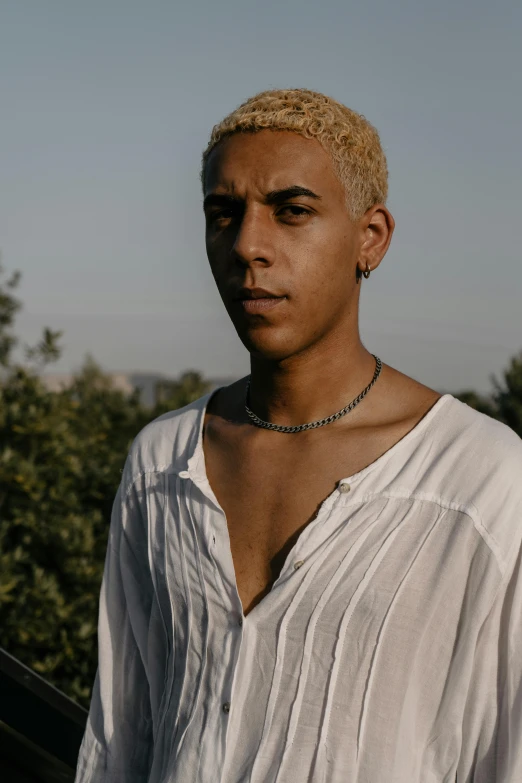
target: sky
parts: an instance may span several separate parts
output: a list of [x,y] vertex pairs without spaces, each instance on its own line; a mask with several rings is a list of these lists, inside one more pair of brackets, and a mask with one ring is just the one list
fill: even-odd
[[229,321],[214,284],[206,257],[199,177],[200,159],[213,125],[250,96],[269,88],[304,87],[328,94],[366,116],[379,130],[390,170],[389,207],[397,223],[392,245],[380,267],[364,285],[361,307],[361,334],[365,346],[387,363],[440,391],[491,390],[491,373],[500,376],[512,356],[522,350],[522,269],[520,248],[522,103],[520,98],[522,3],[513,1],[454,0],[351,3],[346,0],[213,1],[100,0],[78,3],[53,0],[3,0],[0,6],[0,243],[4,267],[23,272],[19,295],[25,305],[16,327],[23,342],[35,343],[43,326],[63,330],[63,354],[54,371],[77,370],[88,352],[109,371],[150,371],[173,375],[194,368],[211,377],[239,377],[249,372],[249,357]]

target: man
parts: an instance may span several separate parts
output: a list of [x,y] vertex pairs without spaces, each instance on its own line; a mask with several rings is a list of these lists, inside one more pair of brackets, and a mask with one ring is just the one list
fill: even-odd
[[325,95],[306,90],[272,90],[254,96],[213,129],[202,167],[207,254],[219,293],[251,360],[251,374],[147,425],[132,445],[114,507],[100,604],[99,663],[88,723],[78,762],[77,783],[451,783],[514,783],[522,780],[522,580],[520,560],[522,529],[522,445],[515,433],[446,394],[442,396],[382,363],[360,343],[357,311],[363,280],[375,273],[390,244],[395,222],[386,206],[387,169],[377,133],[365,119]]

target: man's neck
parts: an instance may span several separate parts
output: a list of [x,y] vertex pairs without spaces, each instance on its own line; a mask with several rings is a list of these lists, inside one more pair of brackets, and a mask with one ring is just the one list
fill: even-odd
[[282,362],[272,362],[251,357],[251,383],[249,397],[249,407],[262,419],[284,425],[295,425],[321,419],[343,408],[363,390],[371,381],[375,371],[375,360],[358,339],[354,344],[334,345],[329,349],[312,349]]

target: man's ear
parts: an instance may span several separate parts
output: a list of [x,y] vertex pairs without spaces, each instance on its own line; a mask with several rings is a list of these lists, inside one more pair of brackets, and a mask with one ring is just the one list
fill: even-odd
[[360,220],[361,229],[363,235],[357,267],[358,280],[363,272],[372,271],[378,267],[389,247],[395,226],[395,220],[385,205],[377,204],[369,209]]

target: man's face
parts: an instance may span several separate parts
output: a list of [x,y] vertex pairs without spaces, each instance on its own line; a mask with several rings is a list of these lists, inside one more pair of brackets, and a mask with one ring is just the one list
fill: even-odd
[[[318,141],[287,131],[264,130],[256,133],[235,134],[225,139],[214,148],[207,162],[205,185],[206,248],[213,275],[225,306],[243,344],[253,355],[279,361],[305,350],[333,332],[344,335],[357,324],[358,287],[356,277],[357,260],[364,234],[360,224],[351,221],[345,203],[345,192],[334,171],[330,157]],[[240,300],[242,287],[265,289],[281,298],[267,302],[269,309],[261,302],[256,305]]]

